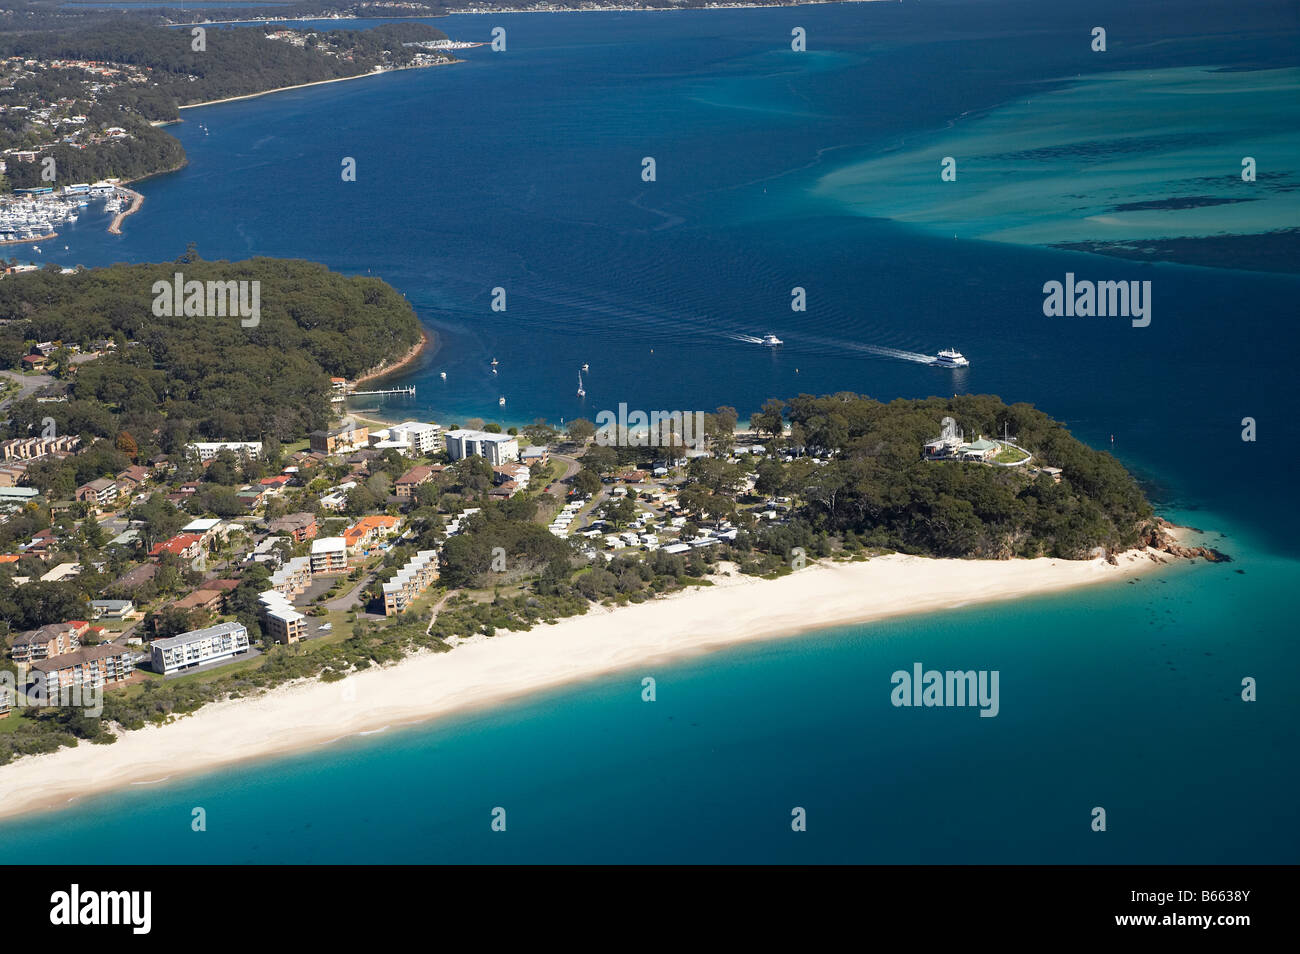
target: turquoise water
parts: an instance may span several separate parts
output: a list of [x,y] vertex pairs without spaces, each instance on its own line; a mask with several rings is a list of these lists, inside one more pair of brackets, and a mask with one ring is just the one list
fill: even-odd
[[[1194,112],[1150,108],[1147,97],[1223,82],[1202,104],[1232,102],[1251,76],[1266,99],[1300,67],[1294,18],[1287,5],[990,3],[882,4],[687,13],[505,16],[510,51],[467,50],[464,63],[192,110],[174,131],[191,155],[187,169],[143,184],[147,202],[118,239],[86,216],[41,257],[69,264],[174,259],[194,240],[205,257],[300,256],[391,281],[438,336],[437,348],[399,381],[417,384],[417,399],[389,413],[492,417],[503,394],[509,422],[590,415],[605,407],[756,409],[766,397],[850,389],[884,399],[970,391],[1037,403],[1095,446],[1113,447],[1170,517],[1205,528],[1236,563],[1190,567],[1138,583],[815,634],[607,679],[473,716],[341,742],[298,758],[76,802],[67,812],[0,826],[0,859],[372,861],[502,860],[1295,861],[1296,652],[1287,589],[1296,572],[1290,320],[1300,281],[1293,275],[1140,264],[1035,246],[1104,206],[1231,192],[1243,142],[1256,149],[1264,106],[1204,107],[1204,144],[1177,145],[1196,130]],[[1153,281],[1153,324],[1043,318],[1041,285],[1070,271],[1082,278]],[[981,720],[972,709],[893,709],[889,674],[919,661],[928,668],[1000,670],[1001,715]],[[1298,166],[1293,131],[1280,121],[1256,202],[1122,213],[1172,229],[1221,209],[1225,231],[1262,229],[1292,206],[1281,172]],[[909,154],[929,165],[931,153],[998,156],[999,191],[1022,169],[1016,201],[990,205],[978,196],[979,163],[959,165],[960,211],[909,172]],[[889,356],[886,348],[928,354],[951,343],[972,357],[971,368],[953,374]],[[1234,157],[1221,184],[1189,182],[1213,139]],[[458,39],[486,39],[496,17],[452,17],[436,23]],[[1041,129],[1021,110],[1059,101],[1068,129]],[[1099,60],[1079,23],[1106,22],[1112,51]],[[775,354],[739,339],[772,331],[788,343]],[[641,676],[659,678],[659,703],[640,703]],[[792,25],[808,29],[809,53],[788,52]],[[586,403],[574,397],[577,366],[590,361]],[[791,807],[809,809],[808,833],[789,832]],[[808,288],[809,312],[789,311],[791,286]],[[1260,420],[1260,443],[1239,440],[1244,415]],[[1259,679],[1259,702],[1238,701],[1243,676]],[[1109,811],[1106,835],[1088,831],[1092,807]],[[189,832],[192,807],[208,809],[209,832]],[[1051,198],[1067,188],[1083,196],[1065,215]],[[341,157],[357,158],[358,182],[339,181]],[[507,313],[487,307],[495,285],[509,289]],[[1117,115],[1082,123],[1087,99]],[[489,831],[493,807],[507,808],[508,832]],[[975,238],[1020,229],[1040,230],[1004,243]],[[658,182],[639,179],[645,155],[657,157]],[[1130,137],[1134,109],[1155,132]],[[1114,140],[1128,138],[1134,157],[1119,161]],[[1124,95],[1142,70],[1153,84]]]

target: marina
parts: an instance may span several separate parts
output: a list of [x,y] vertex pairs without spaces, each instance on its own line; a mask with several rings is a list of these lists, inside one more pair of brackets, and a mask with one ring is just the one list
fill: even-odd
[[[27,244],[57,238],[59,227],[75,223],[93,201],[103,199],[105,211],[118,213],[109,228],[110,233],[120,234],[121,219],[139,209],[144,197],[133,190],[123,188],[114,181],[105,181],[67,185],[57,189],[53,186],[16,190],[12,196],[0,197],[0,245]],[[123,211],[123,206],[129,199],[130,205]]]

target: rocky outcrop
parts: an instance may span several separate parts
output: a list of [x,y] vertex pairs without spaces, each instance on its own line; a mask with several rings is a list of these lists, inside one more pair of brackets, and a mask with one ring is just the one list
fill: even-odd
[[1141,545],[1169,554],[1173,557],[1191,559],[1202,558],[1210,562],[1231,562],[1231,557],[1215,548],[1203,546],[1187,546],[1179,543],[1172,531],[1176,529],[1195,529],[1193,528],[1180,528],[1158,516],[1154,522],[1148,529],[1141,541]]

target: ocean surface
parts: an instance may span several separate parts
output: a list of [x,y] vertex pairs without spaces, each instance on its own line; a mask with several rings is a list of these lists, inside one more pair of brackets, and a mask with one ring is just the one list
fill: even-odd
[[[767,397],[855,390],[884,400],[971,391],[1034,403],[1133,468],[1167,517],[1202,528],[1235,562],[1188,567],[1135,583],[805,635],[591,682],[482,713],[346,740],[294,758],[77,801],[65,811],[0,825],[0,860],[101,861],[610,861],[1295,862],[1300,854],[1295,794],[1300,657],[1287,590],[1297,570],[1291,334],[1300,277],[1246,269],[1233,238],[1297,228],[1299,36],[1293,4],[1031,3],[988,1],[691,12],[460,16],[431,21],[456,39],[487,40],[494,25],[507,28],[507,51],[464,50],[465,62],[183,111],[188,168],[141,184],[147,202],[115,238],[90,214],[32,258],[69,265],[176,259],[192,240],[206,259],[290,255],[385,279],[405,294],[437,340],[418,365],[388,380],[418,387],[414,401],[356,408],[439,420],[558,421],[616,408],[756,410]],[[927,668],[999,670],[1002,710],[893,708],[889,675],[918,661]],[[1152,320],[1044,317],[1042,285],[1070,273],[1081,279],[1151,281]],[[1187,238],[1222,244],[1233,269],[1142,263],[1047,247],[1056,243]],[[952,345],[972,359],[963,372],[930,369],[921,358]],[[656,676],[659,702],[640,702],[643,675]],[[1241,679],[1258,679],[1259,702],[1240,701]],[[207,809],[208,833],[189,831],[193,807]],[[1090,50],[1092,26],[1106,27],[1107,53]],[[808,809],[808,832],[791,832],[793,807]],[[1242,156],[1258,160],[1257,182],[1241,181]],[[1095,806],[1107,808],[1108,832],[1089,830]],[[789,50],[793,27],[807,30],[808,52]],[[490,831],[492,808],[507,809],[507,832]],[[957,159],[957,181],[940,180],[942,157]],[[1240,440],[1246,416],[1258,420],[1258,442]],[[770,331],[787,343],[774,351],[753,342]],[[791,311],[793,287],[806,289],[807,311]],[[340,179],[343,158],[356,159],[357,182]],[[506,311],[491,310],[492,288],[506,289]],[[642,158],[655,158],[656,181],[642,181]],[[574,396],[583,362],[586,400]]]

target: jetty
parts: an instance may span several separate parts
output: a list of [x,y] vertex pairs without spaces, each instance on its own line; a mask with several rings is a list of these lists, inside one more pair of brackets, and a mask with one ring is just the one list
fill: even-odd
[[354,390],[347,392],[347,396],[397,395],[405,395],[414,397],[416,392],[415,385],[411,386],[387,389],[358,391]]
[[122,235],[121,225],[126,217],[138,211],[145,197],[140,193],[120,186],[117,191],[123,194],[131,199],[131,204],[125,209],[117,213],[108,229],[109,234]]

